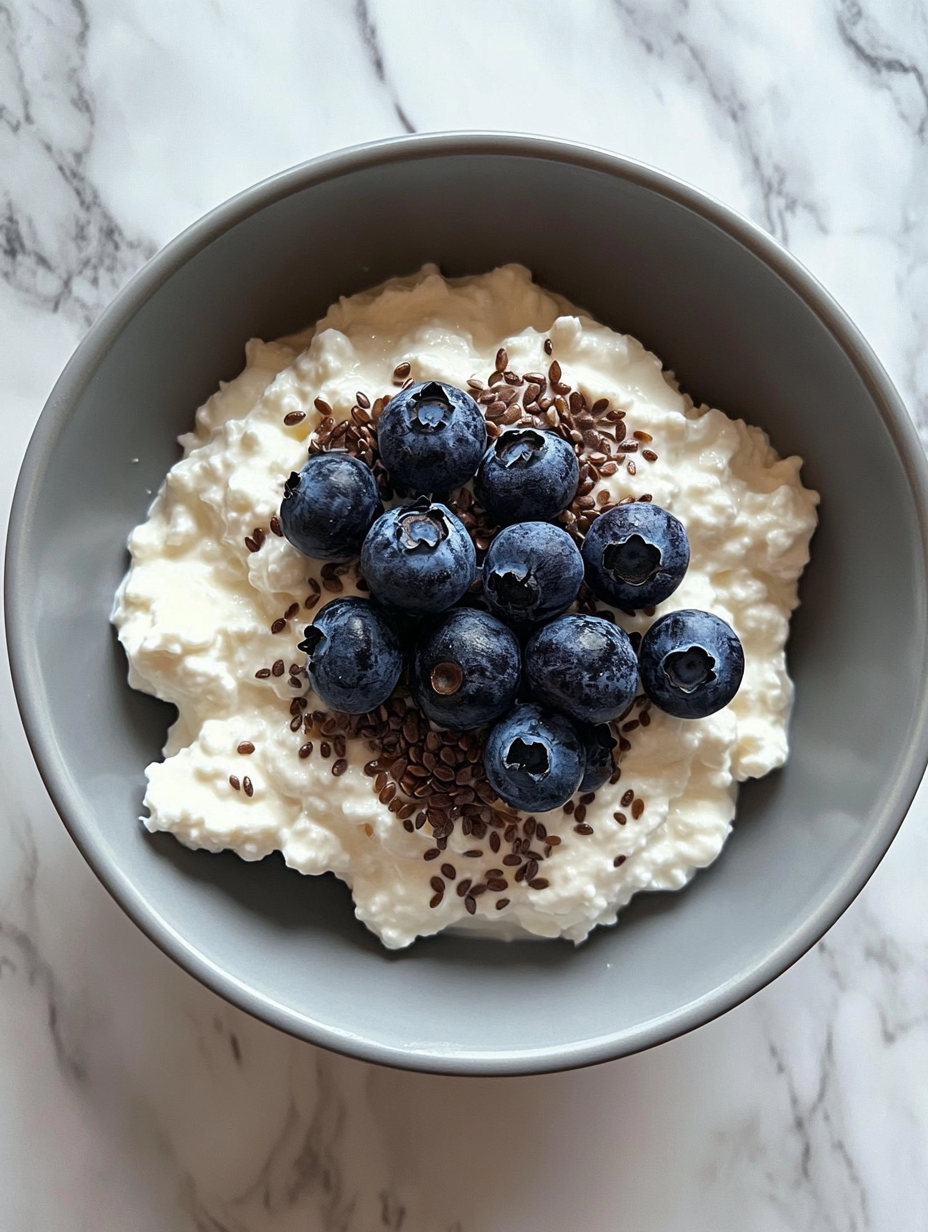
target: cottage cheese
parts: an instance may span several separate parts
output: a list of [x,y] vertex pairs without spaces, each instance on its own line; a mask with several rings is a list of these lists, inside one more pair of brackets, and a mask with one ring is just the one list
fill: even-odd
[[[613,923],[620,908],[639,890],[676,890],[717,856],[732,826],[738,781],[764,775],[785,762],[792,688],[783,653],[819,498],[800,483],[800,458],[780,459],[761,430],[691,402],[639,341],[615,333],[533,282],[524,267],[508,266],[477,277],[445,281],[434,267],[340,301],[314,329],[289,340],[247,343],[245,370],[202,405],[146,521],[130,536],[131,567],[117,594],[113,618],[128,656],[130,685],[176,704],[180,716],[169,732],[163,760],[148,767],[145,824],[151,831],[168,830],[189,847],[235,851],[250,861],[280,850],[289,866],[308,875],[332,871],[351,886],[359,918],[391,948],[460,923],[582,941],[595,925]],[[579,834],[561,809],[539,818],[563,840],[543,866],[548,888],[532,890],[510,880],[508,907],[497,912],[491,893],[480,896],[472,921],[454,892],[430,910],[428,884],[437,867],[421,858],[431,842],[425,831],[410,833],[376,797],[362,766],[372,755],[366,741],[348,742],[346,773],[334,779],[331,761],[296,756],[303,737],[291,731],[288,674],[256,680],[256,666],[303,660],[296,648],[307,617],[298,616],[274,635],[274,619],[307,596],[307,578],[320,579],[320,562],[305,559],[284,539],[270,534],[259,552],[248,551],[244,539],[276,513],[285,478],[306,460],[306,439],[321,418],[313,403],[319,395],[345,418],[361,389],[371,397],[391,391],[394,366],[407,360],[416,380],[439,379],[462,386],[475,374],[486,379],[501,344],[519,373],[547,368],[546,337],[567,381],[591,401],[604,397],[627,412],[628,427],[650,433],[657,458],[601,482],[613,499],[646,493],[685,522],[692,559],[683,584],[656,612],[691,607],[714,611],[734,627],[744,646],[747,670],[732,704],[702,721],[678,720],[652,709],[650,724],[630,733],[620,783],[602,788],[585,816],[593,834]],[[445,856],[475,880],[501,857],[460,860],[473,841],[454,830]],[[645,631],[653,618],[617,616],[627,631]],[[619,802],[630,788],[645,806],[637,818]],[[288,428],[283,417],[297,410],[306,417]],[[249,776],[252,795],[230,785]],[[243,740],[256,746],[249,756],[236,751]],[[343,593],[358,593],[348,575]]]

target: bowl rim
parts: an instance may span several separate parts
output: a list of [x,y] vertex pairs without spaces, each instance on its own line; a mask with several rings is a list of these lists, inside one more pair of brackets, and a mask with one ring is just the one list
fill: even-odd
[[[242,220],[297,191],[361,170],[397,162],[470,154],[527,157],[598,171],[650,190],[691,210],[753,253],[792,289],[822,322],[867,389],[897,450],[915,505],[926,577],[928,573],[928,462],[905,406],[869,344],[841,307],[804,266],[769,234],[728,206],[670,174],[608,150],[556,138],[508,132],[463,131],[409,135],[360,144],[328,153],[276,174],[240,192],[198,219],[151,258],[116,296],[83,338],[52,389],[29,441],[14,493],[6,547],[4,588],[6,635],[13,685],[28,742],[49,795],[69,833],[95,874],[131,919],[167,955],[214,992],[268,1024],[303,1040],[364,1061],[424,1072],[467,1075],[510,1075],[552,1072],[596,1064],[649,1049],[706,1024],[760,991],[811,949],[852,903],[883,857],[912,803],[928,761],[928,688],[923,688],[897,779],[887,790],[869,838],[851,867],[815,910],[760,962],[716,990],[634,1028],[578,1042],[532,1049],[499,1051],[431,1050],[415,1043],[404,1049],[341,1030],[288,1008],[219,967],[166,921],[120,868],[113,865],[95,837],[53,738],[53,724],[41,703],[40,672],[24,598],[30,562],[28,540],[38,493],[57,437],[101,361],[135,313],[186,262]],[[923,624],[928,600],[923,585],[920,603]]]

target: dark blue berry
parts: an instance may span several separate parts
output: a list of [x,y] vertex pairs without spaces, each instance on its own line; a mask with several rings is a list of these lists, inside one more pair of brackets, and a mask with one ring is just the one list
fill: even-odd
[[298,647],[307,653],[307,671],[312,687],[328,708],[348,714],[365,713],[381,705],[393,692],[403,669],[403,655],[398,638],[384,614],[368,600],[358,597],[346,597],[333,600],[320,610],[313,623],[304,629],[304,640]]
[[407,612],[426,614],[446,610],[462,597],[474,580],[476,573],[476,557],[472,540],[461,522],[444,506],[422,498],[414,504],[389,511],[375,522],[364,541],[361,552],[361,570],[375,598]]
[[492,721],[508,710],[514,701],[520,677],[521,663],[519,643],[512,631],[490,614],[473,609],[459,608],[448,613],[423,636],[416,651],[413,675],[413,688],[420,706],[428,718],[441,725],[454,728],[473,728]]
[[655,622],[643,637],[640,653],[640,668],[642,687],[657,707],[678,718],[697,719],[713,714],[731,701],[739,689],[744,674],[744,655],[740,640],[728,624],[714,614],[698,610],[686,609],[669,613]]
[[596,724],[606,723],[621,715],[635,695],[638,683],[638,664],[628,636],[621,628],[601,617],[586,615],[566,615],[545,626],[532,635],[524,650],[525,677],[536,700],[566,713],[576,720]]
[[376,481],[371,471],[360,459],[346,454],[332,452],[312,456],[298,474],[292,473],[286,482],[279,514],[281,528],[286,538],[304,555],[318,559],[344,559],[358,555],[363,540],[374,520],[383,511]]
[[486,424],[480,409],[469,394],[451,385],[432,381],[414,385],[394,395],[380,417],[377,427],[377,438],[381,459],[394,483],[414,493],[428,493],[453,489],[473,478],[486,446]]
[[637,502],[615,507],[596,518],[586,535],[582,550],[588,584],[599,598],[623,610],[630,611],[657,605],[677,589],[689,564],[689,543],[684,526],[676,517],[654,503]]
[[614,755],[613,751],[617,743],[607,724],[593,725],[584,723],[576,725],[586,756],[586,768],[579,788],[581,792],[596,791],[610,779],[615,770]]
[[523,521],[539,521],[552,519],[570,504],[575,495],[579,480],[579,465],[573,447],[556,433],[533,428],[511,428],[502,432],[485,453],[474,480],[474,493],[493,522],[502,525]]
[[501,800],[517,809],[535,812],[547,812],[564,804],[578,789],[584,773],[584,751],[574,725],[563,716],[546,710],[537,704],[518,705],[490,731],[484,751],[484,767],[488,781]]
[[486,600],[495,614],[515,624],[526,624],[548,620],[565,611],[576,598],[584,576],[583,560],[578,549],[565,530],[546,522],[526,522],[507,527],[496,536],[489,547],[483,566],[483,583]]

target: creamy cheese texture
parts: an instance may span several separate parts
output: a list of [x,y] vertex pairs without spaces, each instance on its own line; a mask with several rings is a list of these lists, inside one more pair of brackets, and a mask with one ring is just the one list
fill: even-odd
[[[689,399],[638,340],[614,332],[534,283],[527,269],[512,264],[483,275],[446,281],[434,266],[338,302],[314,328],[291,339],[246,344],[246,368],[202,405],[146,521],[130,536],[131,567],[117,594],[113,619],[129,658],[129,684],[178,706],[162,760],[147,767],[146,827],[171,832],[189,847],[233,851],[252,861],[279,850],[289,866],[307,875],[332,871],[351,886],[358,916],[390,949],[462,923],[511,936],[514,930],[581,942],[596,925],[610,924],[637,890],[677,890],[718,855],[733,823],[738,782],[765,775],[785,762],[792,686],[784,659],[789,623],[816,518],[817,495],[800,484],[800,458],[779,458],[763,431]],[[682,520],[690,537],[691,563],[680,588],[650,616],[615,615],[625,630],[644,632],[656,617],[681,607],[709,610],[733,625],[743,644],[747,669],[733,703],[708,718],[685,722],[651,708],[649,725],[628,731],[620,782],[601,788],[586,809],[584,834],[561,809],[537,818],[562,840],[542,866],[548,887],[534,890],[508,876],[506,895],[483,893],[471,918],[452,887],[435,909],[429,906],[435,863],[423,862],[429,828],[410,833],[377,797],[364,765],[373,755],[365,739],[347,742],[347,771],[334,778],[331,760],[297,755],[305,736],[292,730],[289,671],[256,679],[256,669],[305,661],[297,646],[311,614],[302,611],[273,633],[283,614],[306,599],[309,578],[330,598],[320,567],[272,532],[257,552],[244,542],[256,527],[269,528],[288,475],[305,463],[307,438],[322,419],[313,402],[321,396],[339,419],[348,417],[360,390],[370,398],[395,392],[394,368],[406,361],[415,380],[436,379],[464,387],[470,377],[486,380],[502,345],[516,373],[547,370],[546,338],[570,386],[627,412],[627,429],[649,433],[657,461],[638,460],[634,477],[625,466],[596,485],[613,499],[647,494]],[[443,855],[476,883],[501,857],[461,858],[475,843],[456,828]],[[340,579],[344,594],[358,593],[350,571]],[[630,790],[644,807],[621,806]],[[231,785],[248,777],[251,795]],[[309,693],[309,710],[323,704]]]

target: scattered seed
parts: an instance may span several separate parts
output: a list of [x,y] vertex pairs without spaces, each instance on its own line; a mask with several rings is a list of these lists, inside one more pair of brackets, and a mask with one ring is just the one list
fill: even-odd
[[474,915],[476,911],[476,901],[474,897],[468,894],[464,901],[465,908],[469,914]]
[[324,759],[328,759],[331,755],[331,746],[328,741],[322,740],[319,747],[320,754]]
[[423,860],[430,861],[436,859],[440,856],[441,852],[437,846],[426,851],[423,856]]
[[277,618],[270,627],[271,634],[277,634],[281,632],[286,628],[287,622],[285,618]]
[[255,678],[260,679],[268,679],[271,675],[271,669],[266,668],[262,668],[255,672]]
[[445,878],[451,881],[456,880],[456,870],[454,866],[448,863],[446,863],[441,866],[441,871]]
[[575,832],[582,835],[588,835],[594,833],[593,827],[585,823],[574,825]]
[[309,741],[302,745],[299,750],[299,756],[302,760],[308,758],[311,754],[313,750],[313,742]]
[[282,538],[283,534],[277,515],[272,515],[269,524],[271,532],[277,536]]
[[544,343],[543,347],[545,354],[550,355],[553,353],[553,343],[551,339],[547,338]]
[[646,449],[642,451],[642,457],[646,460],[653,463],[658,460],[658,456],[652,449]]
[[636,798],[632,804],[631,809],[633,818],[637,820],[642,814],[645,808],[645,802],[640,798]]
[[305,412],[300,410],[290,412],[285,415],[283,421],[286,426],[293,426],[299,423],[306,418]]
[[633,789],[627,789],[623,795],[620,802],[623,808],[628,808],[632,803],[635,797]]
[[285,667],[283,659],[278,659],[273,663],[271,670],[272,676],[279,677],[284,674]]
[[625,862],[627,857],[624,855],[619,855],[615,857],[613,863],[613,867],[618,868]]
[[338,777],[345,773],[348,767],[348,763],[346,759],[340,758],[335,761],[332,767],[332,775]]
[[509,361],[507,351],[501,347],[496,354],[495,365],[496,371],[502,373],[508,368]]
[[628,459],[627,464],[627,468],[629,475],[634,476],[637,470],[635,463],[632,459]]
[[506,898],[497,900],[495,906],[497,910],[501,910],[510,904],[510,900]]
[[240,781],[238,777],[234,775],[229,775],[229,782],[233,789],[237,791],[241,790],[241,785]]
[[533,878],[528,883],[531,888],[539,891],[548,888],[550,882],[544,878]]
[[563,807],[563,812],[568,815],[573,814],[575,807],[575,802],[572,800],[568,800]]
[[242,781],[242,788],[246,796],[252,797],[254,793],[254,787],[249,777],[245,776]]
[[621,812],[614,812],[613,817],[616,822],[621,825],[625,825],[627,823],[627,819],[625,814]]
[[393,376],[394,383],[402,383],[408,377],[412,367],[408,361],[402,361],[394,367]]

